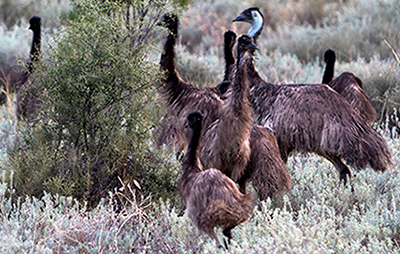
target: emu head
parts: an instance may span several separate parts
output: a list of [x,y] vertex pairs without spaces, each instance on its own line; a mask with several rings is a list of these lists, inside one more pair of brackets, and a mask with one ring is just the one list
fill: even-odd
[[170,13],[166,13],[162,18],[156,25],[160,26],[164,26],[165,27],[169,30],[174,34],[176,34],[178,23],[178,18],[176,14]]
[[237,37],[236,33],[230,30],[229,30],[224,33],[224,41],[225,43],[229,43],[229,47],[232,48],[233,48],[234,45],[236,41],[236,37]]
[[30,29],[34,32],[40,32],[41,20],[41,18],[37,16],[33,16],[29,21],[30,24],[29,29]]
[[248,51],[253,51],[258,49],[258,48],[254,43],[253,38],[248,35],[241,35],[238,39],[238,47],[237,45],[238,56],[242,56]]
[[251,27],[248,33],[248,35],[256,39],[260,34],[264,24],[264,18],[258,7],[252,7],[243,11],[239,16],[235,18],[232,22],[239,22],[237,21],[247,22],[251,24]]
[[329,49],[325,51],[324,56],[324,60],[326,64],[328,61],[335,62],[336,58],[335,52],[331,49]]
[[218,83],[217,89],[221,98],[222,99],[226,99],[226,97],[223,97],[223,96],[228,89],[231,83],[230,81],[224,81],[219,84]]
[[190,128],[193,129],[198,126],[201,125],[202,117],[202,115],[200,111],[196,111],[189,113],[189,114],[187,118],[187,122],[185,126],[186,128]]

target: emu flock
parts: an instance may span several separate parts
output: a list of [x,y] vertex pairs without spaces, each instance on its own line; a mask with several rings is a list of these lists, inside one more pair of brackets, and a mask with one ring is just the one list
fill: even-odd
[[362,81],[352,73],[345,72],[334,79],[335,52],[329,48],[324,55],[326,67],[321,84],[271,84],[261,78],[254,65],[254,53],[258,50],[257,41],[265,22],[259,8],[253,7],[243,11],[233,22],[247,22],[252,25],[248,33],[237,37],[233,30],[224,33],[225,72],[223,81],[215,87],[199,88],[184,81],[177,73],[175,59],[175,47],[178,34],[178,17],[174,14],[166,14],[159,23],[169,31],[159,63],[164,74],[160,82],[159,91],[167,107],[167,113],[160,127],[157,144],[166,144],[177,153],[187,148],[183,158],[179,188],[180,194],[185,203],[188,216],[199,229],[209,235],[215,242],[218,249],[223,247],[213,229],[220,226],[229,243],[232,237],[231,229],[250,218],[253,208],[253,198],[246,190],[246,183],[251,182],[260,201],[291,190],[291,176],[286,165],[289,156],[293,153],[314,153],[328,159],[339,172],[339,179],[346,185],[352,174],[349,167],[359,170],[370,167],[376,171],[384,171],[392,167],[391,156],[385,140],[370,126],[376,118],[376,112],[370,100],[364,91]]
[[[335,51],[328,49],[324,55],[326,67],[321,84],[271,84],[261,78],[254,65],[254,53],[258,50],[257,41],[264,25],[263,15],[258,8],[252,7],[243,11],[233,22],[246,22],[252,24],[249,33],[238,37],[233,31],[225,31],[224,38],[225,72],[223,80],[215,87],[199,88],[184,81],[177,73],[175,59],[175,47],[178,35],[179,21],[176,14],[165,14],[158,24],[165,27],[169,32],[161,56],[160,65],[164,75],[160,81],[159,91],[168,109],[158,132],[157,145],[166,144],[176,152],[186,151],[182,160],[181,176],[178,185],[181,196],[186,206],[188,216],[199,229],[209,235],[215,241],[217,248],[224,248],[215,233],[214,228],[221,227],[229,243],[232,237],[231,230],[241,223],[249,219],[254,207],[254,199],[250,193],[246,191],[246,185],[250,181],[260,201],[281,193],[289,192],[292,184],[291,176],[286,165],[289,156],[294,153],[314,153],[328,159],[339,172],[339,180],[345,184],[353,176],[349,167],[359,170],[368,167],[382,172],[392,167],[391,156],[386,142],[371,126],[377,116],[371,101],[365,93],[361,79],[349,72],[345,72],[334,78]],[[28,117],[40,104],[34,90],[27,83],[33,64],[40,58],[40,17],[35,16],[30,19],[30,28],[33,32],[33,40],[31,50],[31,58],[17,95],[17,112],[19,117]],[[224,241],[226,249],[228,244]]]

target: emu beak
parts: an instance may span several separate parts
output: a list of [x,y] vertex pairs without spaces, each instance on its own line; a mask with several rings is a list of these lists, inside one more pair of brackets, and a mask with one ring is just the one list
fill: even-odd
[[246,16],[241,14],[239,16],[232,20],[232,22],[242,21],[247,22],[249,22]]
[[253,45],[250,45],[250,48],[254,50],[259,50],[259,49],[255,44],[251,44]]

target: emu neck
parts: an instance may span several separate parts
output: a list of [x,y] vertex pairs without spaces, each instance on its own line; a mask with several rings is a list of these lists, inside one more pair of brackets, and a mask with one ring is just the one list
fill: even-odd
[[163,70],[166,72],[166,81],[172,81],[179,78],[176,72],[175,53],[175,49],[176,39],[178,31],[178,24],[176,23],[173,28],[170,29],[170,33],[167,38],[166,42],[165,42],[163,51],[160,62],[161,68]]
[[233,68],[235,63],[235,59],[233,54],[232,43],[225,42],[224,51],[226,66],[225,70],[224,81],[230,81],[232,76]]
[[200,145],[199,147],[201,132],[201,123],[199,123],[194,127],[190,141],[188,145],[187,151],[184,158],[183,165],[184,165],[186,169],[184,173],[184,175],[192,173],[202,172],[202,166],[200,160]]
[[260,35],[263,28],[264,23],[264,19],[263,18],[259,12],[256,12],[256,16],[251,23],[252,25],[248,33],[249,36],[253,37],[254,41],[254,43],[256,43],[259,36]]
[[332,81],[334,74],[334,66],[335,60],[333,59],[328,59],[326,63],[326,65],[322,81],[322,84],[328,84]]
[[38,61],[41,54],[41,32],[40,25],[38,29],[33,30],[33,37],[30,55],[30,61],[28,65],[28,69],[29,73],[31,73],[33,68],[33,63],[34,63]]
[[[228,97],[231,102],[236,113],[245,113],[251,108],[248,104],[249,90],[249,85],[247,79],[246,63],[245,52],[238,52],[238,58],[236,61],[236,71],[232,83],[232,95]],[[246,106],[248,106],[248,110],[247,110]]]
[[191,189],[193,182],[196,178],[196,175],[202,171],[202,166],[200,160],[200,149],[199,144],[201,129],[201,123],[198,123],[193,130],[191,139],[189,143],[187,151],[183,160],[182,167],[182,175],[179,181],[179,187],[180,193],[182,197],[186,202],[190,195]]
[[252,53],[247,55],[249,56],[245,58],[247,77],[248,77],[250,89],[259,86],[263,84],[269,84],[265,82],[264,82],[262,78],[260,76],[258,72],[255,67],[254,60],[253,58],[254,52],[250,52]]

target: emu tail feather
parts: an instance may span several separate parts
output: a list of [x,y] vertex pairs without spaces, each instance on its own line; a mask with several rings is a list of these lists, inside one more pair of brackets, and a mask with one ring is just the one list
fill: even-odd
[[353,167],[357,169],[363,169],[369,166],[376,171],[380,171],[382,172],[392,167],[391,155],[387,144],[383,137],[370,127],[364,124],[362,125],[357,125],[361,128],[356,142],[350,142],[354,145],[348,149],[347,153],[342,156],[348,164]]

